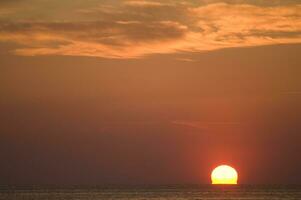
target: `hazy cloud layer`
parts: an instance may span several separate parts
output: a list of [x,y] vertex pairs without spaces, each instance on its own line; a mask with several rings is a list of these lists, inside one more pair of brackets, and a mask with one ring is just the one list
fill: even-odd
[[[134,58],[152,54],[180,52],[178,51],[195,52],[206,51],[224,48],[241,47],[301,42],[301,4],[297,1],[286,1],[286,5],[281,1],[250,1],[243,0],[235,1],[217,1],[213,0],[195,1],[146,1],[142,0],[118,1],[95,1],[91,0],[84,2],[80,0],[61,3],[57,1],[46,1],[42,4],[27,4],[23,12],[12,12],[18,10],[19,6],[33,1],[26,0],[3,3],[0,13],[0,41],[5,42],[9,41],[17,44],[21,47],[17,49],[13,53],[26,56],[45,55],[56,55],[89,56],[111,58]],[[49,10],[44,6],[52,5]]]

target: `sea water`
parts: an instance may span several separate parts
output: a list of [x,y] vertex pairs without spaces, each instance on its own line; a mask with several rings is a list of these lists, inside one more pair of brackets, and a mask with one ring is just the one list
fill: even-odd
[[36,186],[26,187],[18,187],[6,186],[0,187],[0,200],[78,200],[126,200],[130,199],[135,200],[213,200],[301,200],[301,186],[277,185],[230,185],[226,186],[210,185],[166,185],[164,186],[130,186],[82,187],[40,187]]

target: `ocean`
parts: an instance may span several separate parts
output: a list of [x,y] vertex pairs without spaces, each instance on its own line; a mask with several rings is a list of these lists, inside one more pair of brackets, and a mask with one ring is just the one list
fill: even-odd
[[166,185],[164,186],[127,186],[87,187],[65,187],[67,188],[59,187],[37,187],[39,186],[24,187],[0,186],[0,200],[116,200],[149,200],[147,199],[154,200],[301,200],[301,186],[277,185],[230,185],[226,186],[216,185]]

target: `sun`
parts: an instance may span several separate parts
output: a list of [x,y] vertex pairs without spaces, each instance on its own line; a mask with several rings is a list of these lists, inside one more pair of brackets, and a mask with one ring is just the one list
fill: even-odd
[[220,165],[213,170],[211,174],[211,178],[212,184],[237,184],[238,177],[238,173],[237,172],[234,168],[227,165]]

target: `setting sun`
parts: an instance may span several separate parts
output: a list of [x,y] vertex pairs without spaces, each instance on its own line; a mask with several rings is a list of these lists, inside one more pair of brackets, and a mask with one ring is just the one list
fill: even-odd
[[211,178],[212,184],[237,184],[238,176],[237,171],[233,168],[229,166],[225,165],[220,165],[213,170],[211,174]]

